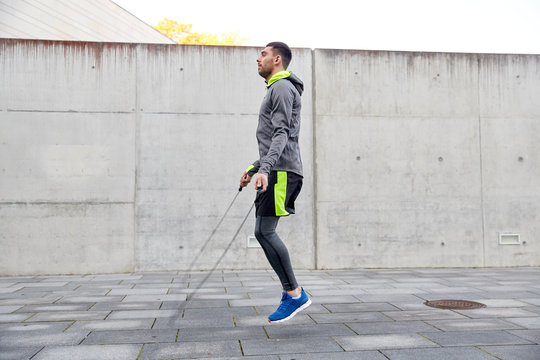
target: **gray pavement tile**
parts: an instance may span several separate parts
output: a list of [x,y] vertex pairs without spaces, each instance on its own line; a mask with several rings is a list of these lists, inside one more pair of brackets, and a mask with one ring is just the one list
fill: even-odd
[[123,300],[123,296],[79,296],[75,294],[72,296],[65,296],[56,302],[59,303],[84,303],[105,302],[119,302]]
[[270,339],[306,338],[311,337],[336,336],[339,335],[355,335],[355,333],[348,327],[342,324],[324,324],[302,325],[295,324],[288,326],[277,326],[269,325],[264,327]]
[[394,311],[399,309],[392,305],[387,303],[357,303],[353,304],[327,304],[323,305],[331,312],[334,313],[349,312],[347,313],[370,311]]
[[229,308],[229,303],[225,300],[202,300],[198,299],[191,301],[164,301],[161,307],[162,310],[172,310],[195,308],[202,308],[200,309],[207,308],[205,309],[212,308]]
[[386,321],[392,321],[391,319],[378,312],[359,312],[355,313],[341,313],[319,314],[311,314],[309,315],[315,322],[320,324],[325,323],[344,323],[363,322]]
[[[268,320],[268,315],[271,313],[262,314],[251,316],[235,316],[234,319],[236,326],[258,326],[269,325]],[[296,315],[288,321],[283,323],[273,324],[273,326],[279,326],[302,325],[311,325],[315,323],[310,316],[305,314],[307,313],[303,312]]]
[[66,311],[85,311],[89,309],[94,303],[88,303],[82,304],[50,304],[30,305],[26,305],[15,312],[18,313],[31,313],[43,312]]
[[391,360],[470,360],[495,360],[495,358],[480,350],[474,347],[454,347],[452,348],[433,348],[413,349],[391,350],[384,350],[381,352]]
[[155,343],[174,343],[178,332],[176,329],[157,329],[155,330],[123,330],[101,331],[92,331],[82,343],[84,345],[89,345],[128,344]]
[[21,308],[23,306],[21,305],[0,305],[0,314],[7,314],[12,313]]
[[234,340],[258,338],[259,339],[266,339],[267,337],[263,327],[261,326],[257,326],[253,327],[239,327],[235,328],[227,327],[223,328],[217,327],[201,327],[197,328],[193,327],[189,328],[182,328],[178,333],[178,342],[191,341],[202,341],[207,342],[219,340]]
[[183,319],[210,319],[225,318],[229,319],[233,316],[249,316],[256,315],[256,310],[252,307],[233,307],[229,308],[186,308],[183,312]]
[[522,308],[523,310],[536,313],[539,317],[540,315],[540,306],[534,306],[530,305],[532,306],[526,306]]
[[434,331],[438,330],[422,321],[391,321],[389,322],[374,322],[352,323],[346,323],[347,326],[360,335],[389,334],[411,333],[410,334],[428,331]]
[[92,311],[102,311],[109,310],[107,311],[120,310],[158,310],[161,308],[162,302],[158,301],[153,302],[119,302],[120,303],[112,302],[105,302],[95,303],[91,308]]
[[410,294],[400,294],[396,295],[380,294],[367,294],[365,295],[358,295],[357,297],[360,301],[365,303],[372,302],[385,302],[389,303],[398,302],[410,302],[414,303],[419,301],[419,300],[423,302],[424,299],[422,299],[417,296]]
[[504,320],[518,325],[525,328],[530,329],[540,329],[540,316],[535,316],[537,317],[521,318],[508,318],[504,319]]
[[466,317],[453,311],[447,310],[433,309],[425,309],[427,310],[409,311],[394,311],[382,312],[388,317],[397,321],[414,320],[422,320],[445,319],[465,319]]
[[243,351],[245,355],[261,355],[276,354],[299,353],[337,352],[342,352],[343,350],[329,337],[308,337],[310,338],[297,339],[274,339],[258,340],[260,339],[250,340],[251,339],[241,341]]
[[24,314],[0,314],[0,323],[14,323],[21,322],[31,317],[33,315],[31,314],[26,314],[22,313]]
[[519,346],[482,346],[481,349],[495,356],[500,359],[509,360],[540,360],[540,345],[521,345]]
[[120,345],[102,345],[56,346],[46,347],[35,356],[32,360],[105,360],[127,360],[136,359],[141,349],[142,345],[131,345],[124,344]]
[[458,320],[426,320],[427,323],[432,325],[435,327],[444,331],[463,331],[486,330],[496,330],[519,329],[523,328],[515,324],[510,323],[500,319],[460,319]]
[[4,298],[0,300],[0,305],[20,305],[45,304],[51,304],[59,300],[62,296],[48,294],[43,297],[37,298]]
[[540,344],[540,329],[536,330],[519,330],[507,331],[510,333],[537,344]]
[[108,311],[73,311],[69,312],[44,312],[38,313],[34,316],[25,321],[29,322],[54,321],[82,320],[101,320],[105,319],[110,312]]
[[128,330],[147,329],[151,329],[152,325],[154,324],[155,320],[153,317],[148,319],[117,320],[106,320],[84,321],[78,321],[74,322],[72,326],[67,329],[66,332],[76,331],[83,330],[93,331],[106,330]]
[[[316,304],[325,304],[342,303],[340,304],[349,303],[359,303],[361,302],[358,298],[351,295],[336,295],[334,296],[317,296],[311,297],[313,303]],[[277,303],[279,304],[279,299]]]
[[232,340],[228,341],[193,342],[181,342],[170,344],[146,344],[137,360],[150,360],[163,359],[180,358],[184,359],[189,358],[203,358],[217,356],[226,358],[233,357],[238,357],[242,356],[240,345],[237,340]]
[[68,333],[64,332],[45,332],[41,330],[31,330],[33,331],[10,333],[3,333],[0,337],[0,349],[11,348],[18,348],[42,346],[53,345],[77,345],[82,341],[89,332],[87,331],[80,331]]
[[460,331],[483,330],[502,330],[523,329],[519,326],[500,319],[461,319],[459,320],[426,320],[427,323],[432,325],[438,329],[445,331]]
[[0,360],[25,360],[29,359],[42,349],[44,347],[40,346],[38,347],[16,348],[6,349],[2,348],[0,352]]
[[442,346],[468,346],[491,345],[506,345],[531,344],[531,342],[504,331],[494,330],[492,331],[463,331],[441,332],[426,332],[422,333],[425,337]]
[[22,332],[36,330],[51,332],[60,332],[64,330],[74,322],[72,321],[65,322],[51,322],[29,323],[10,323],[0,324],[0,332],[9,332],[13,333],[18,332]]
[[538,314],[524,310],[520,308],[480,308],[482,309],[462,310],[453,310],[456,312],[467,316],[471,318],[500,318],[523,317],[531,317],[538,316]]
[[409,348],[438,347],[440,346],[419,335],[415,334],[382,334],[378,335],[368,335],[346,336],[337,336],[332,338],[346,351],[373,350],[392,349]]
[[227,318],[220,318],[212,319],[214,318],[196,319],[186,319],[182,318],[180,313],[180,315],[174,317],[164,318],[157,318],[153,326],[153,329],[168,329],[172,328],[176,329],[196,327],[234,327],[235,323],[233,317]]
[[107,294],[110,295],[140,295],[155,294],[160,295],[167,294],[169,290],[168,288],[137,288],[133,289],[113,289]]
[[113,320],[124,319],[133,319],[156,318],[163,318],[176,317],[180,314],[175,310],[116,310],[111,312],[107,319]]
[[531,298],[519,299],[519,300],[528,304],[539,306],[540,306],[540,297],[536,297],[538,298]]
[[335,352],[315,353],[293,354],[279,354],[279,358],[282,360],[359,360],[357,359],[366,360],[387,360],[387,358],[378,351],[360,351],[358,352]]
[[234,307],[237,306],[268,306],[273,305],[277,307],[279,305],[280,301],[281,298],[273,297],[271,298],[262,298],[248,299],[230,300],[229,302],[230,306]]

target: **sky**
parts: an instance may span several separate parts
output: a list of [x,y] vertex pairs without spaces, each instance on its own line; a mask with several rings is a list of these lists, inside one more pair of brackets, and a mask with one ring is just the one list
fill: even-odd
[[282,41],[293,47],[343,49],[415,51],[540,54],[540,0],[329,0],[323,1],[309,0],[259,1],[245,0],[112,0],[117,4],[150,25],[156,25],[164,17],[186,24],[193,24],[193,31],[207,33],[236,33],[247,40],[243,45],[252,46],[263,46],[270,41]]

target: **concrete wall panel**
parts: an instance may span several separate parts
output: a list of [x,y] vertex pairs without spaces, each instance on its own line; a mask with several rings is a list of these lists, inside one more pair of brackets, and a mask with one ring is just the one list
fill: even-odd
[[446,117],[467,116],[478,109],[477,83],[478,73],[477,57],[473,54],[410,53],[404,52],[360,51],[351,51],[316,49],[314,55],[317,88],[316,93],[317,102],[316,107],[317,115],[336,115],[359,116],[363,115],[384,116],[421,116]]
[[10,85],[0,87],[0,108],[12,110],[55,111],[132,112],[135,107],[135,57],[133,44],[123,44],[10,40],[0,41],[0,52],[2,59],[2,83]]
[[69,274],[123,272],[132,271],[134,264],[134,243],[133,204],[14,204],[10,205],[0,204],[0,243],[2,250],[0,254],[0,275]]
[[135,123],[132,115],[125,114],[27,112],[5,112],[0,118],[0,155],[1,173],[0,202],[133,202],[134,190],[135,155]]

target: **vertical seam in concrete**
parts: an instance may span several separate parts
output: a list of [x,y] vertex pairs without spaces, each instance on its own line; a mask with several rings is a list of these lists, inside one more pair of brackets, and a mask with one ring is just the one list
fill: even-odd
[[140,45],[136,44],[135,49],[133,56],[134,56],[135,78],[135,98],[134,119],[135,123],[134,146],[134,182],[133,205],[133,229],[134,233],[133,240],[133,266],[134,272],[138,267],[137,251],[138,243],[138,215],[137,217],[138,209],[137,204],[139,163],[140,158],[139,154],[140,150],[140,127],[139,106],[138,85],[139,77],[138,58]]
[[317,120],[316,103],[316,87],[315,50],[311,49],[312,85],[312,145],[313,149],[312,167],[313,175],[312,173],[313,189],[313,208],[312,212],[313,216],[313,235],[314,269],[318,269],[318,221],[317,202],[318,198],[317,175],[317,144],[316,127]]
[[477,101],[478,121],[479,153],[480,179],[480,197],[481,215],[482,237],[482,266],[485,267],[486,265],[486,258],[485,249],[486,245],[485,224],[484,192],[483,175],[482,136],[481,106],[480,86],[481,76],[481,57],[477,54]]

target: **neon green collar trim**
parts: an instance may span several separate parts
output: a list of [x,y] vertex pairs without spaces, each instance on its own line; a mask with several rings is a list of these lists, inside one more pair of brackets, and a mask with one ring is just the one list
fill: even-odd
[[267,87],[269,87],[275,82],[279,80],[290,76],[291,74],[291,72],[284,71],[280,71],[273,75],[267,84]]

